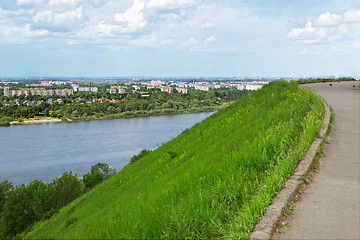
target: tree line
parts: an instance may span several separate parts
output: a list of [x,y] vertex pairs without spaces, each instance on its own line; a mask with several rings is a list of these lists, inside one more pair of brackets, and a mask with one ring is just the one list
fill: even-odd
[[116,170],[104,163],[99,163],[91,167],[91,170],[80,179],[73,172],[65,173],[60,177],[55,179],[49,183],[45,183],[40,180],[35,180],[29,183],[13,187],[12,183],[6,180],[0,183],[0,238],[3,239],[11,238],[31,227],[35,223],[41,220],[50,218],[63,207],[94,187],[105,180],[109,178],[116,173]]
[[[12,121],[39,116],[49,116],[62,119],[83,120],[88,120],[96,118],[111,118],[132,117],[148,115],[155,115],[175,113],[210,111],[215,110],[223,104],[236,100],[250,93],[250,91],[231,88],[225,88],[221,89],[212,89],[208,91],[191,90],[188,94],[176,93],[170,93],[161,92],[157,89],[152,90],[148,97],[143,97],[141,93],[133,92],[122,94],[105,95],[109,100],[114,99],[121,99],[120,102],[114,103],[107,101],[100,103],[85,104],[92,100],[100,93],[87,93],[81,92],[71,98],[62,97],[61,103],[56,102],[51,105],[44,97],[38,96],[21,96],[17,103],[11,100],[9,104],[4,104],[0,103],[0,123],[6,123]],[[24,100],[29,101],[37,100],[42,102],[36,106],[27,106]],[[0,99],[10,100],[10,98],[2,97]]]

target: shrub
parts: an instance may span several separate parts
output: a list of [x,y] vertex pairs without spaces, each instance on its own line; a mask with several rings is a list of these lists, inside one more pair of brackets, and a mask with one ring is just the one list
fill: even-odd
[[116,170],[110,167],[108,164],[104,163],[99,163],[93,166],[92,165],[90,172],[89,172],[83,176],[83,181],[85,186],[90,189],[97,185],[103,181],[110,178],[110,177],[116,173]]
[[129,161],[128,165],[132,164],[145,156],[151,152],[153,151],[145,149],[143,150],[137,154],[132,156],[130,162]]

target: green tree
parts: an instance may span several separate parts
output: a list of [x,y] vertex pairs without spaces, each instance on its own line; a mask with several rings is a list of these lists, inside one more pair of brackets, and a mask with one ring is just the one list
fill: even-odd
[[98,164],[92,166],[90,172],[89,172],[83,176],[83,180],[84,184],[86,187],[91,189],[92,188],[103,181],[109,178],[116,173],[116,170],[110,167],[108,164],[99,162]]
[[70,173],[65,173],[60,177],[56,179],[50,184],[49,188],[50,194],[49,192],[52,209],[59,209],[72,201],[78,197],[83,193],[82,188],[80,180],[78,179],[76,174],[69,172]]
[[100,183],[104,180],[103,175],[99,172],[97,171],[94,173],[89,172],[83,176],[83,181],[85,186],[90,189],[94,187]]
[[41,219],[42,211],[38,213],[39,209],[35,207],[38,203],[36,197],[39,191],[41,191],[46,188],[46,184],[41,181],[36,180],[31,182],[27,185],[22,184],[22,185],[16,187],[9,195],[7,200],[4,205],[3,210],[1,214],[0,227],[0,237],[12,237],[19,233],[23,231],[30,226],[35,222]]
[[129,164],[129,165],[134,163],[135,162],[139,160],[150,153],[151,152],[153,151],[151,150],[143,149],[142,151],[137,154],[132,156],[130,161]]
[[6,180],[0,183],[0,214],[2,211],[2,209],[13,187],[12,183]]

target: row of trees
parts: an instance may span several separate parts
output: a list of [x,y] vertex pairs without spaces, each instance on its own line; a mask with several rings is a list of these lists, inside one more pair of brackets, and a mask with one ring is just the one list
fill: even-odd
[[98,184],[114,175],[116,171],[105,163],[99,163],[91,167],[91,170],[80,179],[73,172],[65,173],[60,177],[55,179],[50,183],[45,183],[39,180],[35,180],[27,184],[23,184],[13,188],[11,182],[7,181],[0,183],[0,239],[11,238],[24,231],[38,221],[49,218],[61,208],[92,188]]
[[[84,104],[86,100],[70,103],[58,103],[50,104],[45,101],[37,106],[27,106],[23,104],[17,104],[13,103],[6,106],[0,106],[0,122],[4,122],[24,118],[34,117],[42,114],[48,116],[60,118],[81,119],[87,119],[103,117],[123,117],[141,115],[172,113],[178,112],[179,113],[189,111],[193,112],[213,110],[224,102],[234,101],[248,94],[248,91],[240,91],[236,89],[211,89],[211,91],[191,91],[187,94],[175,93],[170,94],[154,90],[150,96],[146,98],[142,98],[139,93],[127,93],[123,95],[121,99],[127,100],[117,103],[108,102],[100,103]],[[135,113],[140,111],[140,113]]]

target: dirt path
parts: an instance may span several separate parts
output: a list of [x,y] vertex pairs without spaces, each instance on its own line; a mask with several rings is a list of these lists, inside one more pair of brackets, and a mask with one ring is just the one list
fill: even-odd
[[326,145],[325,152],[326,156],[320,160],[320,171],[314,176],[312,184],[304,190],[300,201],[295,206],[292,214],[285,221],[289,225],[285,228],[281,228],[279,233],[275,234],[274,239],[360,239],[360,128],[360,93],[359,82],[337,82],[333,83],[320,83],[303,85],[304,88],[315,90],[328,104],[335,111],[335,119],[332,125],[333,131],[328,138],[330,144]]

